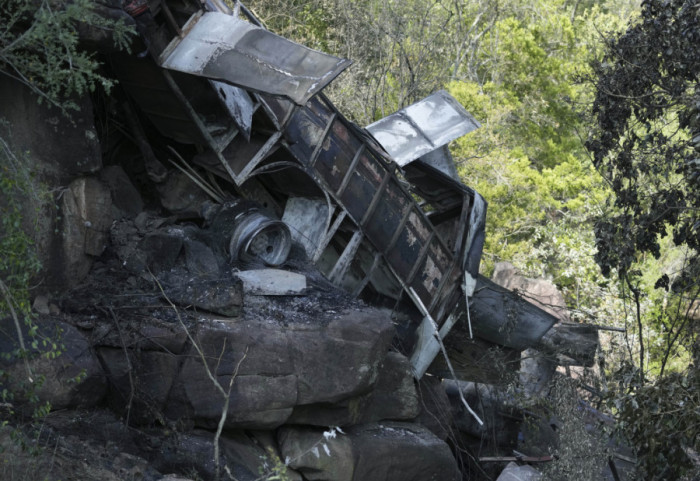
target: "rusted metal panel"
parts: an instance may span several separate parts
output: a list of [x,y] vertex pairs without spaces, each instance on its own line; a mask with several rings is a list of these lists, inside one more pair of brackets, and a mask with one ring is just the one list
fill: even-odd
[[352,63],[348,60],[336,57],[302,46],[233,16],[218,12],[195,14],[183,29],[184,38],[176,37],[160,57],[160,64],[166,68],[212,79],[224,81],[250,90],[288,97],[301,106],[322,89],[340,73]]
[[471,321],[475,335],[500,345],[520,350],[536,346],[540,340],[556,321],[555,317],[525,300],[514,292],[496,284],[483,276],[479,276],[474,294],[470,301],[470,307]]
[[247,139],[250,139],[252,123],[252,119],[255,106],[253,101],[245,90],[222,82],[210,80],[210,83],[233,120],[240,132],[244,134]]
[[430,243],[428,244],[424,258],[416,264],[418,268],[415,275],[411,281],[411,286],[420,297],[426,305],[430,306],[439,287],[441,279],[448,274],[455,260],[447,250],[437,241],[437,237],[433,236]]
[[[396,179],[390,177],[383,191],[380,193],[381,197],[374,210],[364,223],[367,236],[375,240],[376,246],[381,252],[385,252],[391,248],[391,241],[395,236],[396,231],[400,229],[403,219],[413,204],[412,199],[406,196],[404,192],[400,187]],[[404,275],[408,275],[409,268]]]
[[[299,108],[292,116],[285,131],[285,139],[287,139],[288,149],[299,159],[304,159],[306,164],[312,157],[318,143],[322,140],[325,128],[332,114],[325,111],[316,113],[306,108]],[[267,101],[271,107],[278,103],[271,99]]]
[[[464,291],[467,295],[471,295],[476,284],[485,232],[486,202],[479,194],[432,165],[427,164],[421,159],[404,166],[404,175],[411,185],[411,191],[426,200],[433,210],[428,218],[442,225],[441,232],[447,231],[453,233],[448,244],[454,255],[460,259],[459,265],[465,275]],[[448,223],[452,226],[444,226]]]
[[423,221],[417,209],[414,205],[409,214],[408,220],[396,242],[394,247],[390,251],[386,253],[387,260],[398,273],[406,278],[410,275],[411,271],[423,248],[430,239],[431,230]]
[[441,90],[414,104],[398,111],[366,127],[366,129],[389,154],[398,165],[403,166],[420,157],[425,155],[481,126],[456,100],[445,91]]
[[376,164],[371,153],[367,151],[363,151],[360,155],[359,161],[355,169],[350,172],[350,177],[347,186],[339,197],[339,199],[344,207],[354,219],[361,219],[363,215],[368,209],[374,194],[381,184],[381,174],[375,168]]
[[335,120],[332,125],[331,131],[325,140],[322,146],[315,164],[315,169],[325,181],[332,191],[337,193],[346,177],[346,176],[353,168],[353,162],[358,154],[363,144],[357,137],[348,135],[348,132],[340,120]]

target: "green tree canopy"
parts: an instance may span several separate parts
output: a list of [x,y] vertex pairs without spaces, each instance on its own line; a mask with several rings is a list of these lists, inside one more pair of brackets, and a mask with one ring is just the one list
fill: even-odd
[[674,244],[687,246],[695,252],[693,259],[686,264],[677,281],[679,287],[697,282],[699,272],[697,255],[700,248],[700,115],[700,4],[694,0],[654,0],[644,2],[640,19],[623,34],[610,39],[604,57],[594,65],[596,92],[593,108],[596,124],[586,145],[593,155],[595,165],[613,189],[615,197],[609,216],[603,217],[596,226],[598,261],[605,273],[614,267],[624,273],[630,269],[639,253],[648,253],[658,258],[660,254],[660,239],[672,231]]
[[108,89],[113,84],[112,80],[100,74],[99,63],[94,54],[81,48],[77,25],[81,23],[112,31],[114,40],[120,48],[126,47],[129,35],[133,30],[121,21],[114,21],[100,15],[93,10],[94,5],[91,0],[3,0],[0,4],[0,75],[8,76],[24,84],[36,94],[39,101],[45,101],[65,112],[77,109],[77,105],[71,99],[72,95],[82,95],[94,89],[98,84]]
[[[656,332],[655,337],[636,336],[639,347],[638,366],[620,370],[620,387],[615,396],[618,419],[638,451],[642,476],[646,479],[695,479],[700,470],[691,460],[700,448],[700,378],[697,374],[697,364],[700,360],[697,323],[693,316],[700,291],[700,99],[700,4],[697,0],[647,0],[642,3],[641,15],[626,31],[609,37],[603,57],[593,64],[596,93],[592,108],[594,124],[586,146],[593,156],[594,164],[614,192],[595,226],[597,252],[596,259],[606,276],[617,272],[629,288],[640,334],[643,326]],[[686,362],[671,366],[670,357],[674,353]],[[656,378],[645,378],[645,362]],[[654,305],[644,310],[645,299],[655,300]]]

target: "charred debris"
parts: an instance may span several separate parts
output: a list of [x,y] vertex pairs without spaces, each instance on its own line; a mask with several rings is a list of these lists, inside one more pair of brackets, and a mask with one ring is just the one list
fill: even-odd
[[[466,397],[484,399],[473,382],[489,382],[489,368],[474,369],[474,359],[485,357],[495,345],[506,369],[518,371],[521,350],[536,348],[565,365],[593,366],[598,331],[560,322],[557,315],[517,293],[479,275],[487,204],[480,194],[461,182],[447,147],[449,142],[478,128],[479,124],[448,92],[440,91],[364,128],[346,119],[322,92],[352,62],[307,48],[267,31],[246,7],[237,2],[235,12],[221,0],[143,0],[145,8],[132,11],[142,41],[132,53],[112,52],[107,65],[123,90],[117,94],[123,130],[134,142],[144,160],[142,176],[160,203],[176,205],[177,221],[157,236],[150,236],[154,251],[168,252],[168,243],[180,235],[207,246],[199,260],[206,272],[208,251],[214,251],[241,271],[237,279],[268,288],[278,279],[277,293],[304,294],[305,284],[298,277],[282,275],[291,251],[299,251],[329,282],[369,304],[394,310],[397,335],[393,346],[409,358],[416,379],[431,374],[455,380],[455,394],[471,413]],[[174,169],[200,188],[198,202],[185,203],[184,194],[166,175]],[[205,299],[199,308],[216,312],[218,299]],[[224,298],[225,314],[236,313],[236,303]],[[132,260],[152,269],[154,260],[133,256]],[[102,134],[105,149],[118,148],[110,144],[108,128]],[[473,412],[474,429],[478,434],[482,420]],[[172,299],[188,293],[170,292]]]

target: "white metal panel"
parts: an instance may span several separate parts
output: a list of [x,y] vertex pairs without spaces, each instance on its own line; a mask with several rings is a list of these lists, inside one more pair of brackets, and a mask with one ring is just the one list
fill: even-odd
[[351,61],[313,50],[278,36],[264,29],[230,15],[218,12],[207,12],[193,16],[183,29],[184,37],[174,39],[161,55],[160,62],[163,67],[195,75],[228,82],[246,89],[287,97],[299,104],[305,104],[308,99],[323,88],[343,70],[350,65]]
[[415,160],[480,127],[479,123],[447,92],[441,90],[418,102],[384,118],[366,127],[379,144],[388,152],[398,165],[403,166]]

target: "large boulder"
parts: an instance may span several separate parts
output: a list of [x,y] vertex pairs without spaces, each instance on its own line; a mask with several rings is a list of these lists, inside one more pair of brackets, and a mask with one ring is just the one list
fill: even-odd
[[7,76],[0,76],[0,103],[3,107],[1,115],[11,128],[11,133],[2,135],[9,141],[13,151],[29,163],[31,172],[37,175],[39,181],[48,182],[51,186],[65,185],[78,176],[97,172],[102,166],[102,158],[99,140],[94,124],[94,118],[92,106],[89,96],[73,99],[81,110],[72,113],[70,121],[58,109],[50,107],[46,102],[39,104],[37,97],[29,88]]
[[[338,403],[360,397],[370,398],[384,365],[385,386],[377,391],[373,417],[409,418],[417,415],[417,399],[405,358],[397,354],[387,355],[393,334],[393,325],[384,311],[366,308],[358,310],[350,309],[338,313],[325,320],[281,323],[265,318],[214,319],[210,317],[202,318],[188,329],[192,339],[180,348],[181,338],[160,325],[153,333],[162,333],[172,351],[157,350],[159,342],[154,339],[138,341],[134,336],[146,328],[120,317],[121,329],[112,328],[98,337],[100,358],[109,376],[115,406],[122,412],[128,405],[133,420],[145,421],[163,416],[167,419],[188,422],[201,427],[216,428],[226,407],[225,427],[229,428],[272,429],[286,422],[296,407]],[[392,408],[384,403],[397,403]],[[93,331],[104,330],[98,325]]]
[[[277,427],[286,421],[295,405],[338,401],[371,391],[392,338],[393,330],[390,320],[374,310],[346,312],[324,324],[289,323],[284,327],[275,322],[243,320],[207,321],[202,322],[196,335],[195,342],[208,362],[209,370],[223,388],[231,392],[226,426],[265,429]],[[210,426],[218,424],[225,399],[208,376],[201,358],[193,347],[174,385],[168,407],[169,416],[179,416],[187,412],[199,425]]]
[[380,368],[377,380],[371,392],[355,397],[332,403],[321,403],[296,406],[292,415],[287,423],[321,426],[345,426],[382,420],[409,420],[417,416],[419,412],[419,403],[410,362],[405,356],[396,352],[388,352]]
[[307,480],[312,481],[322,480],[327,481],[354,481],[355,459],[352,440],[349,436],[340,434],[335,430],[322,431],[323,429],[285,426],[278,431],[278,439],[281,451],[285,459],[289,460],[292,468],[300,472]]
[[311,428],[285,426],[279,430],[280,449],[285,459],[290,459],[290,466],[299,471],[307,480],[346,481],[367,481],[371,480],[394,481],[448,481],[462,479],[448,445],[425,428],[415,424],[396,422],[384,422],[353,426],[342,432],[335,430],[326,431]]
[[[40,402],[49,402],[52,409],[61,409],[93,406],[101,401],[106,392],[107,384],[105,375],[86,338],[72,326],[62,322],[44,318],[36,321],[37,329],[34,335],[30,334],[28,327],[22,322],[22,334],[28,353],[25,361],[12,356],[2,362],[6,375],[6,387],[20,397],[19,401],[27,401],[22,398],[24,394],[33,393]],[[19,347],[17,332],[11,319],[0,320],[0,351],[9,354]]]
[[[194,430],[186,433],[174,433],[163,439],[159,449],[153,452],[152,463],[160,472],[197,473],[197,479],[216,480],[217,464],[215,454],[215,435],[208,431]],[[276,464],[282,463],[277,456],[263,448],[255,437],[245,433],[235,431],[222,434],[218,441],[219,447],[218,469],[220,474],[220,479],[234,479],[238,481],[257,481],[263,479],[270,479]],[[283,471],[289,481],[298,481],[302,478],[291,469],[278,469]],[[231,474],[232,478],[226,475],[227,472]]]
[[173,354],[162,352],[119,348],[103,347],[98,349],[98,355],[107,372],[110,384],[109,404],[126,419],[144,423],[148,423],[160,418],[169,394],[172,383],[178,371],[180,360]]
[[144,204],[140,194],[122,167],[118,165],[112,165],[106,167],[100,172],[99,177],[108,187],[111,193],[112,203],[112,218],[117,221],[123,217],[134,218],[143,210]]

